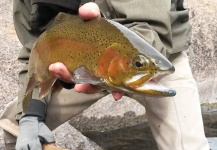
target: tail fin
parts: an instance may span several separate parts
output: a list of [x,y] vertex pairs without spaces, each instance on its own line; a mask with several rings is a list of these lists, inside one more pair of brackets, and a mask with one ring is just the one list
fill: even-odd
[[25,94],[22,102],[23,111],[25,112],[28,106],[30,101],[32,98],[32,91],[31,91],[27,94]]

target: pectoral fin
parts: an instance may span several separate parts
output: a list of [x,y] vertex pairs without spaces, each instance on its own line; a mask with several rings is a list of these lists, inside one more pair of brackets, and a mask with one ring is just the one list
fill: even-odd
[[95,85],[101,84],[103,83],[103,79],[98,77],[92,73],[89,69],[84,66],[80,66],[79,68],[75,69],[75,71],[73,73],[73,77],[72,81],[75,83],[82,84],[88,84],[86,83],[90,84]]

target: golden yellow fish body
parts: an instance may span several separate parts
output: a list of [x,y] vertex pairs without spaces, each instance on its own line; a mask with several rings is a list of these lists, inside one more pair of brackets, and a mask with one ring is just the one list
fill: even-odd
[[165,88],[162,89],[146,86],[151,80],[159,75],[169,74],[174,72],[174,67],[166,58],[136,34],[118,23],[113,21],[101,18],[97,18],[92,20],[86,21],[81,20],[78,16],[74,16],[61,13],[56,18],[53,26],[41,35],[36,42],[30,54],[29,69],[29,82],[27,86],[26,95],[27,95],[37,86],[41,87],[40,97],[44,97],[52,87],[56,80],[56,79],[48,70],[49,65],[56,62],[61,62],[65,64],[67,68],[74,75],[72,80],[76,83],[87,83],[97,85],[105,89],[116,90],[141,94],[159,96],[175,96],[175,91]]

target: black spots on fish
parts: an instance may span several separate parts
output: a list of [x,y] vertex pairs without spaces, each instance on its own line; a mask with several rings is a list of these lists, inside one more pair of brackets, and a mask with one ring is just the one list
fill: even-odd
[[150,72],[153,74],[155,71],[155,69],[154,68],[150,68]]
[[93,69],[94,67],[96,70],[97,66],[97,63],[94,63],[93,65]]
[[93,55],[94,58],[98,58],[101,54],[99,51],[95,51],[94,55],[93,53],[94,57]]
[[154,65],[151,65],[149,69],[149,73],[154,75],[155,74],[158,72],[158,68]]
[[74,60],[74,57],[72,56],[69,57],[71,58],[69,59]]
[[84,54],[83,58],[86,59],[87,58],[87,54]]
[[70,58],[68,61],[69,64],[73,63],[73,62]]
[[68,63],[70,64],[74,63],[75,59],[71,56],[69,58],[71,59],[68,59]]
[[132,49],[131,52],[132,55],[136,52]]
[[118,36],[114,36],[113,38],[118,41],[122,41],[119,39],[121,39],[119,35]]
[[63,33],[60,33],[67,37],[67,36],[71,35],[70,34],[69,30],[71,30],[65,26],[62,26],[62,29],[60,31]]
[[96,60],[98,57],[97,58],[95,54],[92,55],[93,60]]
[[130,63],[130,61],[127,61],[126,64],[128,67]]

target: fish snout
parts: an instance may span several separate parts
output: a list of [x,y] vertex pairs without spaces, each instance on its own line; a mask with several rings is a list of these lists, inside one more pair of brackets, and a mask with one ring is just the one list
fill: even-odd
[[168,69],[168,73],[171,74],[175,72],[175,67],[173,65]]
[[165,58],[165,59],[160,60],[156,60],[154,61],[155,65],[159,68],[160,72],[168,74],[171,74],[175,72],[175,68],[171,62]]
[[161,69],[161,71],[167,74],[173,74],[175,71],[175,67],[173,65],[170,67]]

